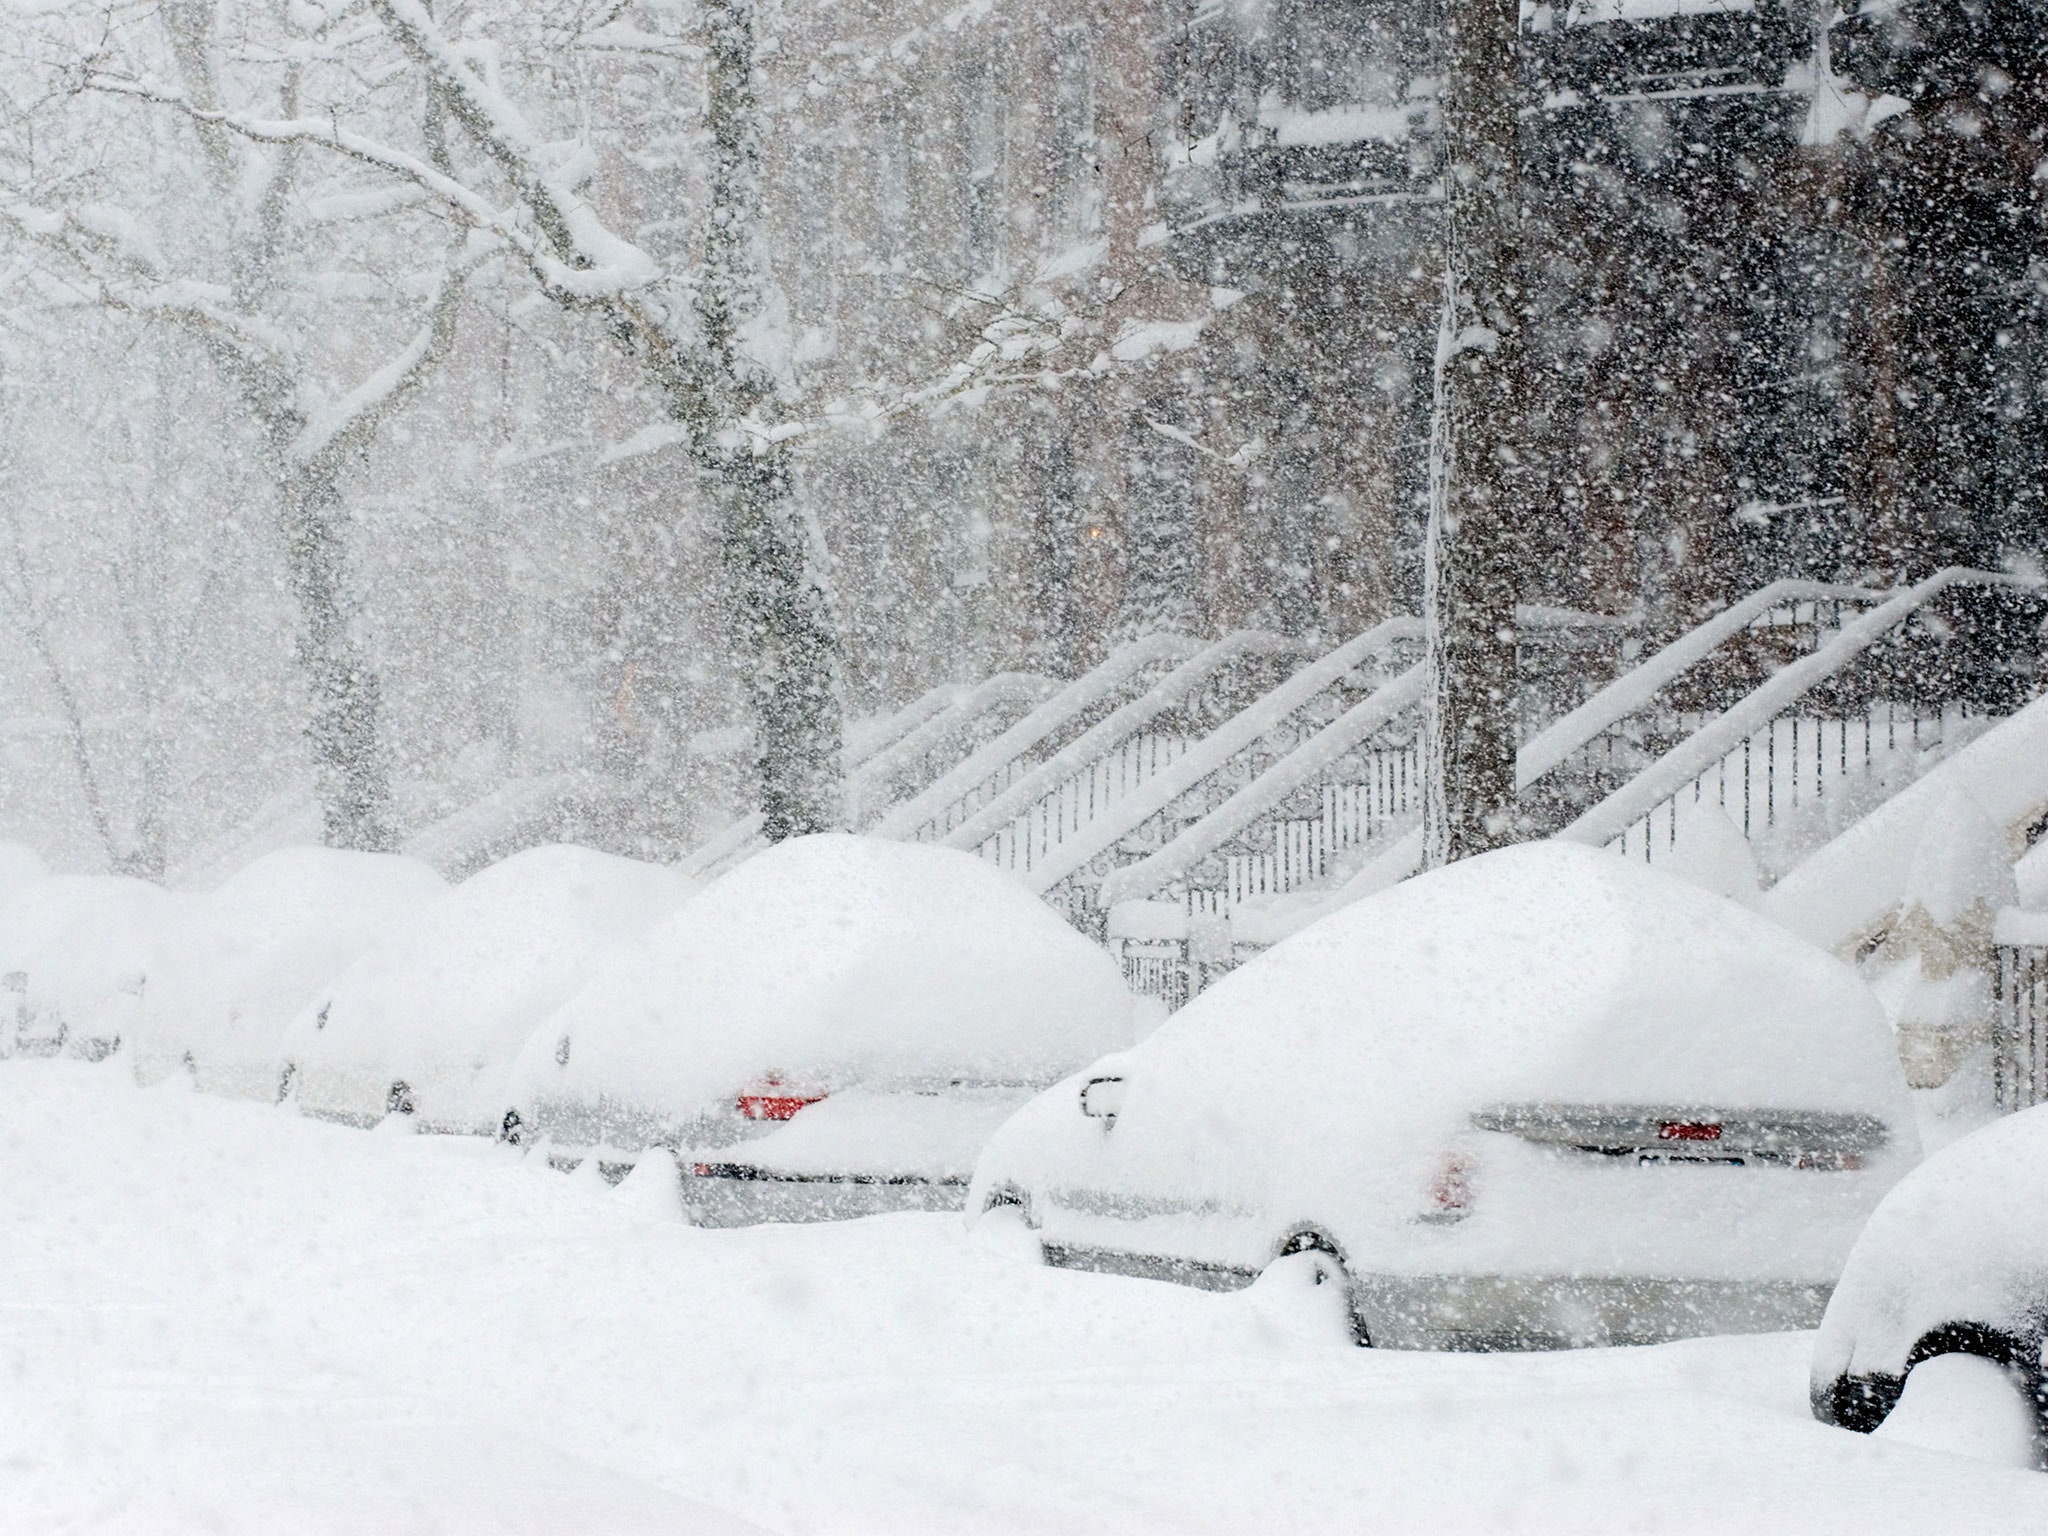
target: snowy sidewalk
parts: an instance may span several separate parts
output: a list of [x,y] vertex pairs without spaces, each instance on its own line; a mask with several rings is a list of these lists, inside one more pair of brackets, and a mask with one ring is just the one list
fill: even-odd
[[654,1210],[667,1189],[560,1176],[486,1142],[351,1131],[176,1088],[136,1091],[117,1068],[12,1060],[0,1078],[0,1531],[453,1532],[888,1532],[1643,1531],[1951,1532],[2048,1528],[2048,1478],[1864,1439],[1817,1425],[1805,1413],[1806,1337],[1707,1340],[1644,1350],[1482,1357],[1357,1352],[1296,1339],[1266,1314],[1260,1292],[1222,1298],[1139,1281],[1032,1268],[971,1244],[951,1217],[905,1216],[810,1228],[697,1231]]

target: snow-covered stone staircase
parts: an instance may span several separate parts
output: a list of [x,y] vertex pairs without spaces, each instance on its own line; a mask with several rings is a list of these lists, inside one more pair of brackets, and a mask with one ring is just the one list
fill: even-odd
[[[849,731],[849,810],[859,830],[975,851],[1018,877],[1118,954],[1134,987],[1175,1005],[1245,957],[1334,907],[1409,876],[1421,863],[1422,627],[1396,617],[1319,657],[1283,637],[1247,630],[1207,643],[1161,634],[1126,646],[1066,685],[1019,672],[935,690],[896,715]],[[1767,881],[1947,758],[2027,697],[2032,681],[2008,678],[2002,692],[1958,686],[1984,674],[1981,642],[1957,604],[2024,591],[2026,582],[1994,573],[1952,569],[1895,592],[1800,581],[1772,582],[1631,665],[1552,720],[1533,721],[1516,766],[1523,812],[1537,827],[1634,857],[1684,860],[1693,841],[1740,838]],[[690,872],[712,876],[762,846],[756,818],[743,820],[690,856]]]

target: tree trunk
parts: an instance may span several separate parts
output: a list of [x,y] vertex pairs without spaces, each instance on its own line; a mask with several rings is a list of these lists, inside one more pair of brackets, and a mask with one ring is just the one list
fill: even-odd
[[787,451],[772,446],[757,454],[746,429],[745,414],[774,391],[774,378],[747,350],[745,329],[762,314],[766,279],[760,248],[760,114],[753,83],[755,39],[752,0],[708,0],[704,7],[707,47],[708,202],[703,275],[696,294],[697,315],[712,369],[702,388],[671,396],[684,420],[697,466],[715,509],[734,659],[746,670],[756,728],[757,766],[765,833],[771,841],[844,826],[840,638],[822,535],[798,503]]
[[1516,158],[1516,0],[1448,0],[1445,11],[1447,77],[1443,102],[1446,200],[1446,304],[1437,357],[1437,394],[1425,584],[1431,679],[1427,748],[1431,759],[1425,798],[1426,860],[1432,867],[1515,841],[1515,603],[1518,587],[1517,529],[1532,512],[1531,469],[1521,417],[1526,400],[1518,266],[1520,197]]
[[732,655],[744,671],[755,723],[757,765],[765,834],[771,841],[843,827],[844,809],[837,627],[817,531],[794,500],[787,459],[779,454],[756,456],[741,448],[705,478],[715,503]]
[[379,682],[353,631],[340,491],[330,469],[313,464],[283,475],[280,492],[288,574],[301,616],[296,657],[309,691],[308,739],[313,756],[326,845],[331,847],[384,852],[396,846],[391,817],[388,761],[381,733]]

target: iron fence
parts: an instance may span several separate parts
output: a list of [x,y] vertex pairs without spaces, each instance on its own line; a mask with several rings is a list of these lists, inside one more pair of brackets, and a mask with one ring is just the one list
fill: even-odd
[[1996,946],[1997,1003],[1993,1046],[1994,1086],[1997,1108],[2008,1113],[2048,1102],[2048,945],[2002,944]]

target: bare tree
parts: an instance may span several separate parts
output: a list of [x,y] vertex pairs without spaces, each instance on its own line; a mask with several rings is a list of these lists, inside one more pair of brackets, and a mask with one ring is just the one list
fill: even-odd
[[[99,98],[145,106],[168,91],[189,108],[200,151],[198,196],[156,200],[145,218],[90,178],[55,178],[55,190],[28,187],[0,204],[0,218],[51,261],[50,274],[105,308],[184,329],[201,341],[257,426],[276,505],[286,569],[300,619],[295,656],[308,696],[307,732],[327,843],[342,847],[384,850],[395,843],[377,674],[357,629],[358,598],[350,569],[343,475],[450,348],[466,279],[494,251],[493,241],[462,236],[446,247],[426,299],[396,350],[336,398],[325,393],[310,338],[325,319],[298,302],[301,276],[291,258],[305,254],[303,154],[297,142],[259,144],[219,126],[231,86],[220,65],[224,8],[191,0],[157,7],[155,40],[112,24],[89,40]],[[308,72],[336,55],[333,33],[354,8],[290,12],[279,36],[260,49],[246,27],[236,34],[240,54],[270,61],[274,110],[289,118],[304,110]],[[154,58],[166,59],[175,86],[148,85]],[[245,97],[263,90],[245,69],[235,79]],[[110,48],[116,36],[139,58]]]

